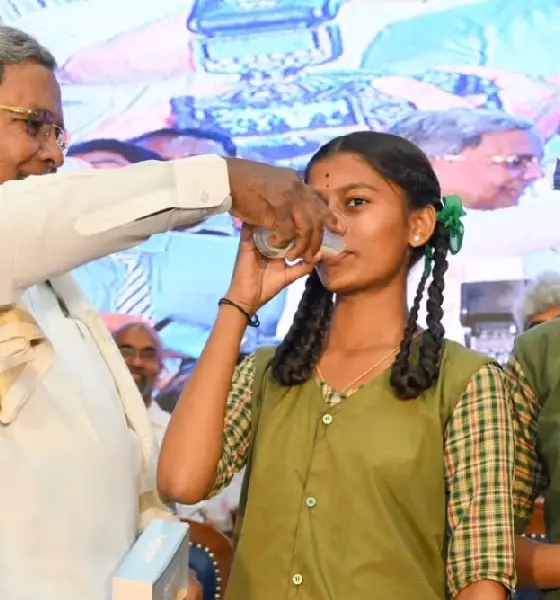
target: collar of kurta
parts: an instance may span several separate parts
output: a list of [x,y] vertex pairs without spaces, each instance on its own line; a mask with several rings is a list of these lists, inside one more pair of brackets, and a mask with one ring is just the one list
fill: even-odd
[[[154,517],[167,518],[171,516],[157,496],[155,479],[157,444],[143,400],[109,332],[95,310],[88,302],[71,276],[65,275],[51,280],[50,287],[61,304],[67,307],[69,314],[76,317],[85,325],[109,368],[117,387],[124,414],[130,427],[139,438],[142,449],[142,462],[141,485],[139,492],[140,529]],[[28,399],[35,393],[54,360],[54,350],[52,344],[33,317],[21,303],[0,312],[0,424],[8,426],[13,422]]]

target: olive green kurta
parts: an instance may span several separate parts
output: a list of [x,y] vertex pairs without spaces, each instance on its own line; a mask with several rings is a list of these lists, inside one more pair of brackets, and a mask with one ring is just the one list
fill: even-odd
[[446,505],[443,458],[445,424],[473,374],[490,360],[453,343],[446,342],[440,377],[434,386],[414,401],[403,402],[393,395],[388,370],[338,405],[327,407],[315,380],[288,389],[278,385],[264,367],[271,353],[259,352],[253,402],[253,416],[258,415],[258,427],[248,469],[250,474],[240,510],[240,534],[226,596],[227,600],[360,600],[377,597],[386,600],[442,600],[445,596],[445,566],[442,554],[445,539]]
[[[538,430],[538,451],[550,480],[550,485],[545,495],[545,520],[547,536],[552,543],[560,544],[560,320],[555,320],[537,327],[521,335],[516,341],[514,355],[524,371],[527,380],[541,407]],[[545,593],[546,600],[560,600],[560,590]]]

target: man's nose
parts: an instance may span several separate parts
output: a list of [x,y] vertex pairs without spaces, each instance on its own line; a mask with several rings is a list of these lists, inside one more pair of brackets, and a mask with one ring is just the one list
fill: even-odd
[[64,153],[54,137],[50,136],[45,138],[43,142],[40,156],[43,161],[50,163],[53,167],[53,171],[61,167],[64,162]]
[[130,357],[129,362],[132,367],[137,368],[142,368],[144,363],[143,362],[142,358],[140,357],[139,353],[135,353]]
[[533,181],[542,178],[544,174],[541,164],[538,162],[532,162],[527,164],[526,168],[523,175],[525,180]]

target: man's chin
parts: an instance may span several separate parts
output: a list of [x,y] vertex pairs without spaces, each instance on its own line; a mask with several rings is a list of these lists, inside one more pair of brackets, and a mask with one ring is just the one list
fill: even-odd
[[41,172],[35,173],[31,173],[17,172],[15,178],[17,180],[24,180],[31,176],[40,176],[45,175],[52,174],[56,173],[56,169],[49,169]]
[[31,176],[35,176],[55,173],[57,169],[51,169],[38,173],[30,173],[26,172],[16,171],[5,172],[0,169],[0,184],[11,181],[22,181],[26,179]]
[[151,397],[153,390],[153,385],[144,379],[146,378],[138,379],[134,378],[135,383],[140,393],[144,398]]

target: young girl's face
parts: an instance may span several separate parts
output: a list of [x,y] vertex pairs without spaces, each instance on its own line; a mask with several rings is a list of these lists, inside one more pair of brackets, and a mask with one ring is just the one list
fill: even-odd
[[429,220],[424,219],[424,213],[430,209],[410,210],[402,190],[382,177],[361,157],[352,153],[342,152],[318,162],[310,170],[308,183],[317,190],[332,209],[343,215],[349,229],[345,237],[346,251],[337,257],[324,259],[319,266],[319,274],[324,285],[335,294],[350,294],[376,287],[383,287],[398,278],[406,279],[410,258],[411,246],[421,246],[429,228]]

